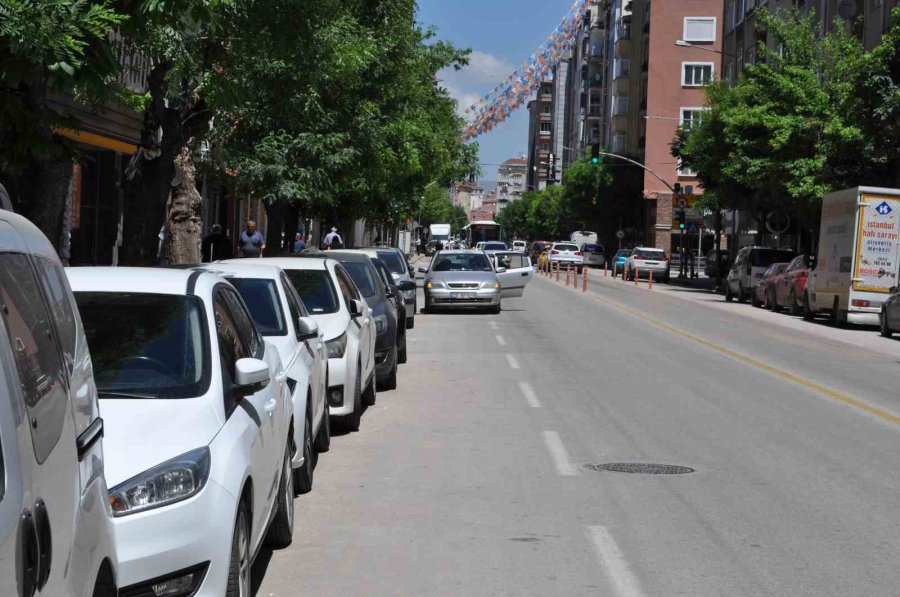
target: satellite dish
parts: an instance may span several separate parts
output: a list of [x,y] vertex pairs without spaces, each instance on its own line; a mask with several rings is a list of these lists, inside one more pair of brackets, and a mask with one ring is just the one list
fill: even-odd
[[840,17],[845,20],[850,20],[856,17],[858,13],[858,6],[856,0],[840,0],[837,6],[837,12]]

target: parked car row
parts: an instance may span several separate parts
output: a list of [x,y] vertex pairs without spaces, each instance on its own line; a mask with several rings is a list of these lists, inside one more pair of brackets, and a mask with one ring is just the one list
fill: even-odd
[[63,268],[50,244],[33,225],[17,215],[0,211],[0,385],[8,399],[0,400],[0,456],[5,473],[0,511],[0,595],[60,594],[125,596],[251,595],[251,564],[262,545],[285,546],[293,540],[295,496],[311,491],[318,454],[330,450],[332,418],[358,430],[364,404],[374,404],[377,389],[397,387],[397,366],[406,361],[406,323],[416,315],[415,288],[405,257],[395,249],[380,248],[287,258],[244,259],[184,268]]

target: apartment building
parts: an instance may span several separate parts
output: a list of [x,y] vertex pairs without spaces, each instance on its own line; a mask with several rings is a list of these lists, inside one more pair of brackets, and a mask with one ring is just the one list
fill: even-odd
[[553,123],[553,109],[554,101],[552,81],[548,80],[542,82],[534,98],[528,103],[529,117],[528,153],[526,157],[526,167],[525,190],[541,190],[545,188],[547,183],[547,174],[546,165],[549,161],[551,150]]
[[495,194],[497,201],[497,209],[498,213],[501,211],[511,202],[519,199],[526,190],[526,185],[528,162],[525,156],[517,158],[511,158],[505,161],[498,169],[498,179]]
[[755,12],[757,8],[767,8],[774,11],[796,8],[806,15],[813,13],[818,17],[822,35],[833,29],[836,22],[841,23],[864,42],[866,48],[871,49],[879,43],[882,36],[891,26],[891,10],[900,4],[900,0],[728,0],[725,5],[723,23],[724,79],[735,83],[745,67],[758,61],[758,43],[763,42],[774,48],[774,42],[765,32],[759,30]]

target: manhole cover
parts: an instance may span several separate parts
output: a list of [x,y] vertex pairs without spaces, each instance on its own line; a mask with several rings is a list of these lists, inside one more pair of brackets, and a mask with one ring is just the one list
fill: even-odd
[[694,469],[681,466],[660,464],[642,463],[608,463],[604,464],[594,464],[586,465],[586,468],[596,471],[602,471],[639,474],[658,475],[686,474],[694,472]]

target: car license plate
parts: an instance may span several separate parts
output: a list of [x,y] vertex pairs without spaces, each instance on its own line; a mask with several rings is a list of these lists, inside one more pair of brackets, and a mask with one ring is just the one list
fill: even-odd
[[458,292],[452,293],[450,295],[451,300],[467,300],[476,298],[476,293],[468,292]]

